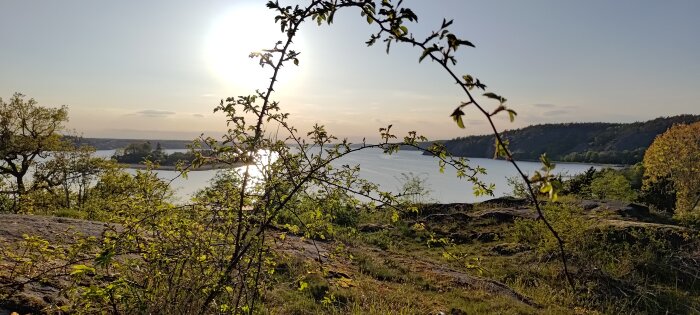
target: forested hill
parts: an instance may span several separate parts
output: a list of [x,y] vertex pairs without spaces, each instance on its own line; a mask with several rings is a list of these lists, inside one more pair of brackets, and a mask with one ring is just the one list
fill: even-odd
[[[616,164],[633,164],[642,160],[646,149],[652,143],[656,136],[662,133],[675,124],[685,124],[700,121],[700,115],[682,115],[670,117],[663,117],[644,122],[626,123],[570,123],[534,125],[520,129],[503,132],[504,137],[510,141],[509,148],[513,151],[515,159],[530,160],[537,160],[541,154],[546,152],[549,157],[556,161]],[[463,137],[450,140],[444,142],[449,152],[458,156],[473,157],[493,157],[495,140],[493,135]]]

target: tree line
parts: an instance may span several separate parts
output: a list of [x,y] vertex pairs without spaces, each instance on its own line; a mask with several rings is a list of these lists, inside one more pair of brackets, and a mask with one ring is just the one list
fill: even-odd
[[[680,124],[688,124],[700,121],[700,115],[679,115],[668,117],[662,117],[643,122],[627,123],[567,123],[534,125],[520,129],[503,131],[503,136],[511,142],[509,146],[515,158],[527,160],[536,160],[545,152],[551,159],[566,162],[574,162],[631,165],[642,161],[646,150],[652,143],[656,137],[675,125]],[[491,135],[461,137],[445,141],[444,144],[451,153],[460,156],[480,158],[489,158],[495,155],[494,139]]]

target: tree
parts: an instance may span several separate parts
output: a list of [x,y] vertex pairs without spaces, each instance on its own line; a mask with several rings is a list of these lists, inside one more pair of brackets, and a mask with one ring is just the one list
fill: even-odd
[[644,190],[650,190],[654,184],[660,183],[667,179],[672,181],[676,194],[676,215],[684,217],[693,213],[697,215],[696,211],[700,203],[700,122],[687,125],[676,125],[656,138],[645,154],[643,163],[645,168],[644,179]]
[[0,97],[0,176],[9,176],[14,179],[13,189],[4,192],[15,196],[14,211],[19,211],[18,203],[28,190],[25,181],[25,176],[32,166],[36,164],[38,158],[47,158],[50,152],[62,149],[65,143],[59,133],[64,128],[64,124],[68,119],[67,110],[65,106],[57,108],[40,107],[34,99],[25,100],[25,96],[19,93],[15,93],[6,104]]
[[105,170],[105,163],[109,163],[103,158],[93,156],[95,150],[93,147],[85,146],[76,147],[71,145],[59,151],[53,153],[50,160],[37,166],[34,178],[35,187],[45,189],[54,196],[58,196],[58,192],[54,191],[53,187],[60,187],[62,195],[62,206],[69,209],[74,198],[78,207],[82,207],[87,199],[91,185]]

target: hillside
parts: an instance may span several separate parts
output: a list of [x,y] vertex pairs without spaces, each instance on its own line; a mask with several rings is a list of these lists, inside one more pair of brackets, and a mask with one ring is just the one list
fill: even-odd
[[[616,164],[633,164],[641,161],[648,146],[652,143],[656,136],[662,133],[675,124],[685,124],[700,121],[700,115],[681,115],[669,117],[662,117],[644,122],[626,123],[571,123],[535,125],[515,130],[511,130],[503,132],[504,137],[510,141],[510,147],[516,159],[529,160],[537,160],[541,154],[545,153],[553,159],[559,161]],[[494,137],[489,135],[462,137],[443,142],[448,149],[453,155],[479,158],[494,157]]]

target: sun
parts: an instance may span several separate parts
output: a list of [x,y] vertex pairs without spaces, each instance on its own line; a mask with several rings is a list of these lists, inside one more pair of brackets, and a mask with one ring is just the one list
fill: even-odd
[[[213,22],[205,41],[204,58],[210,72],[221,80],[227,87],[235,89],[244,89],[246,94],[257,89],[262,90],[267,87],[272,71],[270,67],[261,68],[257,60],[249,58],[251,52],[273,47],[276,42],[284,39],[286,35],[281,32],[279,24],[274,24],[274,12],[262,6],[242,5],[233,8],[223,14]],[[286,66],[282,72],[279,84],[283,86],[289,82],[293,82],[298,76],[299,70],[292,66]],[[295,49],[299,47],[299,39],[295,38]]]

